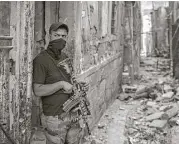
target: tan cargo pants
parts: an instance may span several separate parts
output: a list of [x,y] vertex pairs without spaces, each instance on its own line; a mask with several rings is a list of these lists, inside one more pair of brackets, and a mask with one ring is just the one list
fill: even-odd
[[47,144],[79,144],[79,142],[81,134],[81,130],[80,126],[78,122],[74,123],[68,121],[71,119],[71,114],[69,114],[62,118],[61,116],[48,116],[42,115],[41,117],[42,125],[45,129],[46,128],[45,134],[47,138]]

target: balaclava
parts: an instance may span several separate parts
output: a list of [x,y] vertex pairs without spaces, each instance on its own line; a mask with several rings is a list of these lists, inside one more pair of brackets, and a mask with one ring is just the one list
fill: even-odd
[[66,44],[66,41],[64,39],[60,38],[61,39],[57,39],[49,42],[49,44],[47,50],[51,52],[50,53],[54,59],[59,60],[61,55],[61,51],[62,51]]

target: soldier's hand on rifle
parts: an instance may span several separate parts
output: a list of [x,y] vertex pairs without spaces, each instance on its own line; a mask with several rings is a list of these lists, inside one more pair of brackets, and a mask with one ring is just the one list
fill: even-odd
[[73,85],[70,84],[70,83],[63,81],[62,82],[63,87],[62,85],[62,87],[64,91],[64,93],[71,93],[72,91]]

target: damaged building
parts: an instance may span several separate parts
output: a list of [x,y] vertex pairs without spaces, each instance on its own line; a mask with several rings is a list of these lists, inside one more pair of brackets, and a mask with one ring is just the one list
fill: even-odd
[[[1,124],[11,137],[18,144],[25,144],[29,143],[32,129],[39,126],[39,116],[41,112],[40,107],[40,100],[33,95],[32,88],[32,72],[33,68],[32,63],[35,56],[47,47],[49,40],[48,31],[51,24],[55,22],[61,21],[67,24],[70,30],[69,34],[67,47],[64,51],[68,56],[73,58],[73,65],[76,78],[80,81],[84,81],[89,83],[88,97],[90,104],[91,116],[88,120],[91,130],[96,123],[97,123],[104,112],[116,98],[116,94],[121,92],[123,65],[123,61],[130,59],[129,66],[132,67],[131,77],[138,73],[139,63],[139,57],[141,46],[141,39],[140,35],[141,27],[140,2],[103,1],[97,2],[62,2],[58,1],[49,2],[45,1],[31,2],[30,1],[18,2],[12,1],[14,2],[0,2],[0,30],[1,34],[0,39],[0,109]],[[6,143],[8,140],[1,130],[0,135],[1,142]],[[131,45],[127,47],[123,51],[125,42]],[[126,23],[127,23],[130,28],[126,28]],[[125,38],[127,34],[130,38]],[[124,31],[128,29],[128,33]],[[130,50],[130,54],[126,52]]]
[[156,9],[153,9],[151,13],[151,17],[152,29],[151,28],[152,33],[153,49],[154,55],[156,56],[160,56],[169,57],[169,28],[168,15],[169,11],[167,7],[160,7]]
[[140,2],[136,2],[135,1],[131,2],[125,2],[125,17],[124,21],[125,21],[124,27],[125,25],[124,32],[124,72],[128,71],[127,72],[128,74],[130,77],[129,83],[133,83],[136,78],[138,77],[139,71],[140,55],[142,42],[141,37],[142,26],[141,11],[141,7]]

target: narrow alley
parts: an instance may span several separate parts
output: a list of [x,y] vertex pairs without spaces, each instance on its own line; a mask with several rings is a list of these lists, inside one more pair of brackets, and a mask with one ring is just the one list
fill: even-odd
[[179,144],[179,41],[179,2],[175,1],[57,1],[0,1],[0,8],[0,117],[0,144],[118,144]]
[[[162,39],[162,35],[156,36],[159,41],[153,40],[153,31],[151,33],[152,27],[158,27],[156,23],[156,26],[151,20],[150,15],[158,10],[164,9],[167,2],[159,3],[160,2],[148,2],[148,5],[152,4],[152,9],[154,9],[154,3],[157,10],[153,11],[144,7],[143,24],[143,28],[146,33],[143,37],[144,42],[143,45],[143,52],[140,56],[140,61],[139,74],[135,81],[131,84],[129,81],[129,75],[123,74],[123,92],[117,95],[117,98],[111,106],[107,109],[98,123],[95,127],[93,131],[86,144],[90,143],[105,144],[178,144],[179,142],[179,97],[179,83],[178,79],[176,79],[178,71],[175,74],[175,78],[171,64],[171,58],[170,53],[171,49],[167,49],[162,52],[162,49],[154,50],[155,45],[151,45],[157,42],[157,45],[160,45],[160,40]],[[164,23],[158,23],[158,25],[168,28],[168,21],[166,24],[161,18],[162,12],[158,13],[158,22],[161,21]],[[171,43],[168,41],[169,35],[168,31],[167,33],[168,36],[163,39],[168,43],[162,43],[162,45]],[[175,3],[170,2],[170,8],[175,6]],[[174,35],[171,40],[174,41],[175,37]],[[173,35],[176,33],[176,27]],[[163,48],[159,46],[156,48]]]
[[[172,78],[171,79],[169,66],[168,59],[160,58],[151,58],[143,57],[141,61],[140,70],[140,78],[131,86],[127,85],[123,85],[123,93],[119,94],[117,99],[115,101],[104,114],[97,125],[96,125],[90,138],[89,137],[90,141],[94,140],[100,144],[142,144],[177,144],[179,141],[178,137],[179,135],[179,128],[178,124],[179,120],[178,109],[178,105],[177,101],[179,97],[173,95],[177,93],[177,89],[179,85],[177,81]],[[163,115],[163,119],[161,116],[165,111],[168,115]],[[168,116],[169,114],[170,120],[168,121]],[[140,94],[136,95],[137,91]],[[161,63],[157,66],[157,63]],[[166,63],[165,65],[162,64]],[[176,106],[177,104],[177,110]]]

